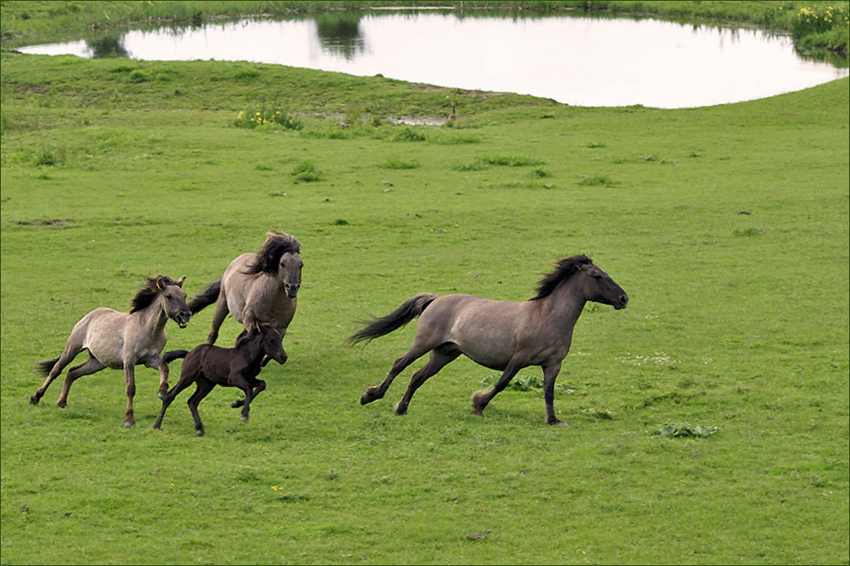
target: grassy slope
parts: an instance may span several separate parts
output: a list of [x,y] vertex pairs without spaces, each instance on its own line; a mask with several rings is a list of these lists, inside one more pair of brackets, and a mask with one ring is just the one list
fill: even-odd
[[[848,563],[848,521],[848,80],[760,101],[690,110],[572,108],[524,97],[486,97],[383,80],[240,63],[132,63],[2,55],[2,469],[2,563],[433,563]],[[257,248],[269,227],[293,232],[302,241],[306,265],[301,303],[287,339],[288,365],[264,370],[270,387],[257,401],[246,426],[228,406],[234,390],[217,390],[200,406],[208,436],[197,440],[185,405],[174,403],[159,433],[150,428],[158,410],[155,371],[138,369],[137,429],[120,428],[124,399],[120,375],[110,371],[77,382],[64,412],[52,406],[61,383],[54,384],[38,408],[26,403],[38,383],[31,364],[58,353],[74,321],[96,305],[124,308],[145,275],[186,275],[190,295],[215,278],[236,254]],[[363,408],[356,402],[365,386],[377,383],[410,342],[412,327],[358,350],[343,341],[365,313],[383,314],[417,291],[464,292],[522,301],[556,258],[588,252],[633,298],[624,312],[588,305],[560,378],[555,404],[570,428],[545,427],[540,390],[503,392],[480,419],[469,416],[468,397],[492,371],[458,360],[418,391],[406,418],[391,415],[410,373],[403,374],[384,400]],[[438,115],[452,98],[459,101],[460,127],[419,129],[429,142],[387,142],[399,128],[363,128],[343,140],[273,129],[251,131],[230,127],[238,110],[271,101],[290,111],[344,112],[351,101],[370,114]],[[170,347],[189,347],[204,340],[212,313],[203,312],[183,331],[169,324]],[[721,431],[707,439],[668,439],[651,434],[663,423],[717,426]],[[543,165],[461,171],[455,166],[498,155],[530,157]],[[324,172],[320,183],[295,183],[289,171],[307,158]],[[336,120],[304,117],[307,132],[339,132]],[[287,98],[290,86],[306,82],[311,96]],[[387,159],[419,163],[413,170],[386,169]],[[239,328],[228,320],[221,340],[233,339]],[[134,83],[134,69],[148,78]]]

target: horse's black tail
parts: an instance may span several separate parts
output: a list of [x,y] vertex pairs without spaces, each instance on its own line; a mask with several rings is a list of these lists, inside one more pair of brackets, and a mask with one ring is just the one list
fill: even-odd
[[163,354],[162,358],[165,363],[169,363],[174,360],[180,358],[185,358],[188,353],[188,350],[173,350]]
[[36,365],[36,370],[43,376],[48,376],[50,372],[56,363],[59,359],[59,356],[51,360],[40,361]]
[[425,293],[413,297],[401,304],[395,311],[388,315],[380,318],[375,318],[371,322],[367,321],[367,326],[349,337],[349,342],[353,344],[366,340],[371,340],[385,335],[405,325],[423,313],[422,312],[439,296],[433,293]]
[[216,302],[221,290],[221,279],[209,285],[205,290],[194,297],[188,305],[191,312],[195,314],[210,305]]

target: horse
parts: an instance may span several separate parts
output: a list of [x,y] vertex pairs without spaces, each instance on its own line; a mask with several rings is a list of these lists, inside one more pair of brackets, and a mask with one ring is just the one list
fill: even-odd
[[626,307],[629,298],[623,289],[585,255],[578,255],[557,261],[555,269],[540,280],[536,296],[523,302],[500,301],[466,294],[439,295],[432,293],[419,294],[407,300],[389,315],[374,319],[348,339],[353,344],[386,335],[419,317],[414,341],[408,352],[394,362],[387,376],[380,385],[367,388],[361,398],[363,405],[382,398],[396,376],[419,357],[430,351],[429,361],[413,375],[405,394],[395,407],[396,415],[405,415],[414,392],[428,379],[462,354],[483,366],[503,372],[492,389],[475,392],[472,397],[473,414],[480,416],[493,397],[504,389],[520,369],[530,366],[541,366],[544,377],[544,397],[546,408],[546,422],[551,425],[566,425],[554,415],[554,382],[570,348],[574,327],[587,300],[610,305],[618,310]]
[[[211,329],[206,342],[211,345],[216,342],[220,328],[228,313],[247,329],[264,322],[273,324],[280,334],[282,341],[287,329],[295,314],[303,264],[300,254],[300,243],[295,237],[272,230],[267,233],[267,237],[259,253],[244,253],[233,260],[225,271],[221,279],[211,284],[188,304],[193,315],[215,302],[216,306]],[[269,362],[267,357],[262,365]]]
[[61,393],[57,402],[58,407],[65,408],[71,384],[80,377],[95,373],[105,368],[123,369],[125,378],[128,401],[123,425],[130,427],[135,425],[133,406],[135,391],[135,380],[134,369],[136,365],[143,365],[159,371],[160,379],[158,394],[160,398],[167,392],[169,368],[160,355],[168,339],[164,329],[168,319],[174,320],[180,328],[185,328],[192,315],[186,301],[186,294],[182,289],[185,276],[176,281],[162,274],[148,279],[132,299],[130,313],[119,312],[107,307],[100,307],[88,313],[74,327],[60,356],[51,360],[42,361],[37,364],[39,372],[47,378],[30,398],[30,404],[38,404],[48,387],[83,349],[87,349],[90,357],[87,361],[69,370]]
[[193,416],[197,435],[203,437],[204,429],[197,409],[200,401],[208,395],[216,385],[240,388],[245,394],[245,399],[232,402],[233,407],[243,406],[241,421],[247,422],[249,417],[250,402],[267,387],[264,381],[256,379],[261,370],[261,361],[265,355],[283,365],[287,357],[282,346],[280,334],[272,324],[260,323],[244,333],[237,341],[235,347],[227,348],[206,344],[197,345],[192,351],[178,350],[167,352],[163,358],[169,362],[178,358],[185,358],[182,367],[180,380],[163,398],[160,413],[154,425],[154,429],[160,429],[165,412],[177,395],[191,384],[196,382],[196,390],[187,403]]

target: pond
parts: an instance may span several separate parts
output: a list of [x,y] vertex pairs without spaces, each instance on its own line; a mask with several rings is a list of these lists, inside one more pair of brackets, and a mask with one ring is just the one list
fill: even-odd
[[131,31],[77,42],[21,47],[22,53],[71,54],[87,57],[115,54],[141,60],[218,60],[259,62],[340,72],[360,76],[382,75],[389,78],[453,88],[527,94],[577,106],[616,106],[639,105],[664,108],[697,107],[750,100],[798,90],[848,76],[847,59],[820,61],[797,54],[790,38],[753,29],[735,29],[658,20],[576,16],[514,17],[479,15],[470,17],[446,12],[380,11],[372,13],[345,13],[275,20],[257,18],[186,27]]

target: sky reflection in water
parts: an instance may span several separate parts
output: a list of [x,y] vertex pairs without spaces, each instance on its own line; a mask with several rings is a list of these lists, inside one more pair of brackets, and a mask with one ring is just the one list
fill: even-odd
[[[154,31],[129,31],[121,40],[130,58],[144,60],[243,60],[341,72],[361,76],[382,75],[386,77],[453,88],[528,94],[578,106],[621,106],[637,104],[665,108],[696,107],[756,99],[815,86],[848,75],[848,69],[800,58],[788,37],[768,35],[758,30],[733,30],[681,24],[649,19],[638,20],[577,17],[520,18],[478,17],[459,18],[453,14],[429,13],[402,13],[353,17],[340,38],[329,37],[320,20],[309,18],[280,21],[254,20],[211,24],[194,29],[161,29]],[[20,48],[22,52],[54,54],[67,53],[88,57],[93,53],[85,41]]]

